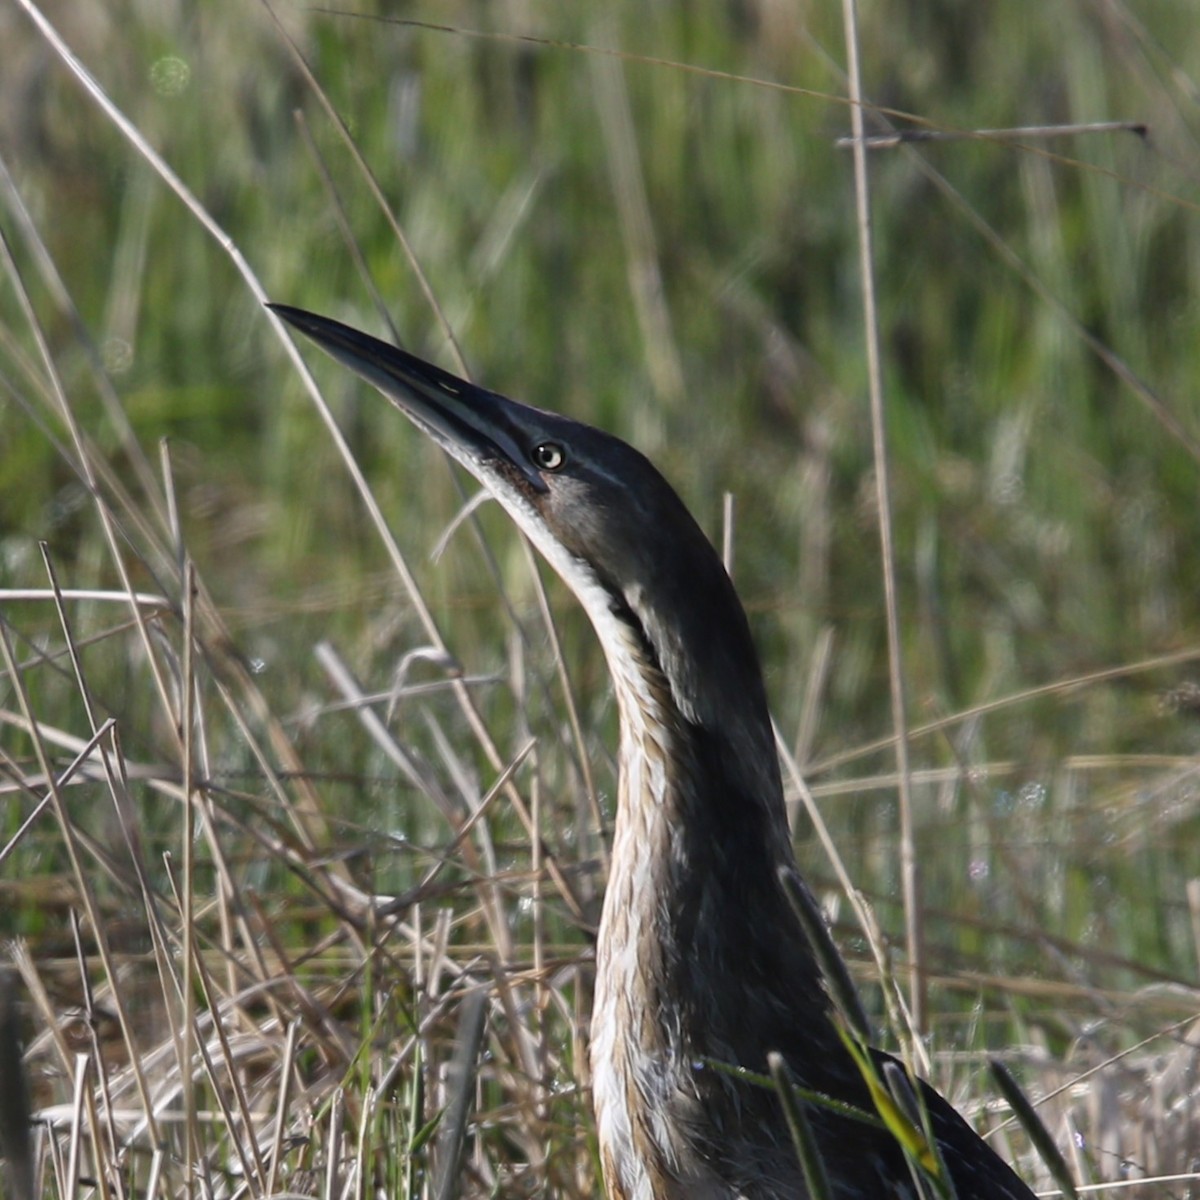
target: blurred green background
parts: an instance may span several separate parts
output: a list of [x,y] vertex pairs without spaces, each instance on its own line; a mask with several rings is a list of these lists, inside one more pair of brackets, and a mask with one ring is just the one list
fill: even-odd
[[[724,492],[735,496],[734,575],[759,638],[776,718],[806,771],[854,877],[900,937],[897,829],[885,637],[853,199],[840,5],[755,0],[582,4],[430,1],[333,11],[226,0],[192,4],[48,4],[45,11],[106,92],[218,222],[272,297],[387,334],[347,239],[348,230],[406,348],[452,368],[455,360],[404,251],[274,20],[280,21],[367,161],[479,382],[618,432],[653,457],[719,543]],[[965,999],[940,992],[939,1010],[968,1016],[988,978],[1061,984],[1050,1004],[1033,984],[1006,1012],[1041,1024],[1060,1053],[1099,1015],[1119,1045],[1165,1020],[1130,996],[1196,982],[1200,903],[1188,908],[1187,882],[1200,874],[1200,502],[1200,307],[1200,25],[1190,4],[937,0],[862,6],[861,40],[867,96],[938,131],[1131,119],[1149,133],[925,143],[870,155],[905,673],[912,725],[957,719],[913,740],[918,825],[934,970]],[[376,690],[424,638],[351,483],[260,306],[224,251],[70,76],[15,0],[0,5],[0,149],[10,181],[0,220],[78,419],[135,501],[146,492],[86,350],[14,205],[14,190],[72,299],[136,439],[158,471],[158,442],[168,438],[186,545],[272,708],[289,721],[308,768],[334,776],[321,791],[349,841],[381,828],[418,839],[432,827],[351,717],[319,708],[333,697],[311,647],[328,638]],[[465,672],[496,678],[479,693],[493,736],[510,755],[532,729],[551,739],[565,721],[521,546],[497,511],[478,516],[527,635],[528,690],[475,537],[460,528],[437,563],[429,555],[462,502],[440,454],[355,379],[303,348]],[[10,281],[0,291],[0,589],[46,586],[36,542],[46,540],[66,586],[117,586],[110,556],[70,456],[29,324]],[[612,805],[615,716],[599,651],[569,596],[549,585],[605,806]],[[170,754],[134,649],[115,636],[89,651],[94,685],[138,758]],[[4,617],[31,645],[54,636],[51,607],[10,602]],[[80,720],[70,680],[48,675],[34,697],[56,724]],[[170,588],[131,523],[124,528],[138,586]],[[801,862],[836,907],[829,868],[800,818]],[[254,791],[248,757],[233,737],[217,756],[230,781]],[[567,764],[547,778],[565,812],[574,810],[578,775]],[[397,734],[437,758],[427,721],[400,715]],[[0,917],[0,932],[31,931],[40,918],[26,907]],[[1087,338],[1126,364],[1147,391],[1120,379]],[[81,614],[85,632],[107,630],[112,609]],[[404,864],[381,864],[381,883],[403,884]],[[450,736],[462,718],[434,698]]]

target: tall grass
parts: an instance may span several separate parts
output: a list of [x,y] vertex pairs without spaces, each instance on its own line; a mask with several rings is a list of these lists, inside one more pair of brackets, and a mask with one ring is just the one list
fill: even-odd
[[[855,238],[840,6],[425,3],[381,17],[237,3],[72,5],[48,14],[132,133],[88,95],[18,0],[1,6],[0,575],[2,629],[0,927],[23,982],[43,1194],[526,1195],[596,1195],[586,1056],[590,961],[615,793],[612,702],[601,658],[581,614],[489,505],[457,524],[465,492],[435,450],[332,364],[311,362],[341,446],[254,292],[398,335],[413,351],[454,366],[447,329],[481,382],[619,432],[655,458],[717,541],[726,491],[736,496],[732,570],[757,630],[778,725],[878,933],[863,928],[796,795],[796,846],[878,1021],[887,1027],[878,963],[906,989],[895,773]],[[933,1080],[1036,1182],[1042,1170],[987,1081],[983,1054],[1002,1057],[1032,1095],[1083,1183],[1187,1175],[1133,1189],[1140,1196],[1190,1196],[1200,1149],[1196,1052],[1200,945],[1198,415],[1197,29],[1187,8],[997,3],[869,10],[860,29],[867,97],[936,131],[1124,118],[1146,122],[1150,134],[928,143],[870,156],[916,856],[922,872]],[[383,213],[333,110],[392,208]],[[192,198],[165,186],[155,153]]]

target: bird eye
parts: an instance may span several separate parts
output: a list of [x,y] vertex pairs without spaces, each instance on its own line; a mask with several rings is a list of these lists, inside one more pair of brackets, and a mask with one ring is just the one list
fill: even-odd
[[555,471],[561,468],[566,462],[566,453],[562,446],[554,442],[543,442],[533,448],[531,457],[535,465],[540,469],[546,471]]

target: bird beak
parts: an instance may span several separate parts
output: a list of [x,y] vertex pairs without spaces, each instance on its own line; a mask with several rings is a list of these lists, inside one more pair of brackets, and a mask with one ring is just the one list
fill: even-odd
[[540,493],[547,491],[545,481],[528,460],[528,434],[523,431],[536,410],[472,384],[391,345],[336,321],[288,305],[268,304],[269,310],[317,343],[324,351],[378,389],[410,419],[485,483],[489,480],[476,469],[485,465]]

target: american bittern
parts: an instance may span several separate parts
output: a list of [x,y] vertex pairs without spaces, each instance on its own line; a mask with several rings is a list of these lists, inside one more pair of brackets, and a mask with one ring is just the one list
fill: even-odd
[[[591,1052],[599,1143],[607,1195],[614,1200],[796,1200],[810,1195],[776,1091],[718,1064],[764,1073],[770,1051],[780,1053],[800,1086],[873,1115],[872,1092],[839,1031],[812,945],[788,897],[787,879],[798,881],[762,676],[746,616],[721,561],[677,495],[647,459],[622,441],[593,428],[486,391],[347,326],[299,310],[275,306],[274,311],[376,387],[484,485],[575,593],[597,631],[613,680],[620,713],[619,796],[609,877],[599,930]],[[916,1198],[932,1185],[911,1163],[891,1128],[812,1100],[804,1105],[832,1193],[839,1200]],[[958,1200],[1032,1200],[1033,1194],[938,1093],[921,1083],[913,1087],[945,1168]],[[874,1051],[866,1071],[893,1075],[888,1055]]]

